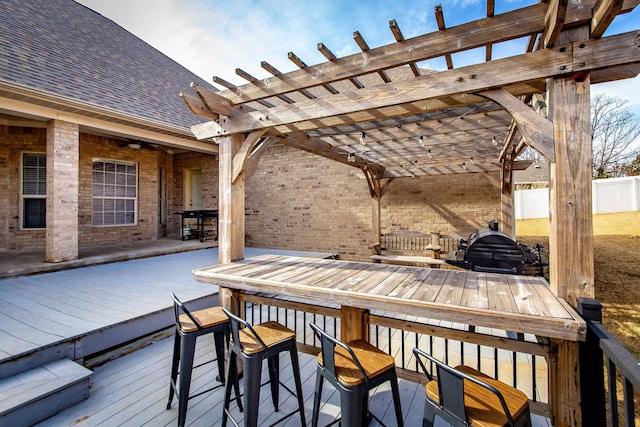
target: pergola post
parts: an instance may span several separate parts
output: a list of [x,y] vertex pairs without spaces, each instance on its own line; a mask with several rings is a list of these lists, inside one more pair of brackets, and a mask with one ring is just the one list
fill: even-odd
[[[554,127],[555,162],[550,163],[550,287],[558,297],[565,299],[572,307],[577,307],[577,297],[594,297],[594,282],[591,177],[592,145],[590,117],[590,76],[586,73],[579,73],[569,77],[552,79],[548,83],[550,114]],[[555,392],[549,394],[554,397],[550,403],[553,426],[582,426],[580,394],[580,374],[578,342],[552,340],[552,361],[549,365],[549,381]],[[588,28],[579,28],[573,31],[561,34],[564,39],[581,40],[588,39]]]
[[[233,183],[233,157],[239,150],[243,141],[241,135],[220,137],[219,142],[219,233],[218,248],[219,264],[229,263],[244,258],[244,204],[245,189],[244,177],[242,173]],[[229,289],[220,288],[219,297],[220,304],[234,312],[239,313],[238,302]]]
[[242,174],[234,181],[232,180],[233,172],[233,158],[242,145],[243,140],[241,135],[220,137],[219,149],[219,263],[224,264],[244,258],[244,233],[245,229],[244,214],[245,182]]
[[[590,113],[590,78],[588,74],[579,74],[571,77],[554,79],[549,81],[549,96],[550,116],[554,123],[555,162],[551,163],[550,172],[550,280],[551,288],[557,296],[565,299],[571,306],[576,307],[578,297],[594,298],[593,232],[592,221],[592,143]],[[579,40],[588,38],[588,34]]]
[[502,231],[513,239],[516,239],[515,221],[514,194],[513,171],[513,162],[512,155],[508,155],[502,162],[501,179],[501,227]]
[[[381,243],[381,196],[380,191],[371,193],[372,221],[372,235],[374,247],[375,254],[379,255],[381,252],[381,246],[377,243]],[[379,190],[379,184],[377,189]]]

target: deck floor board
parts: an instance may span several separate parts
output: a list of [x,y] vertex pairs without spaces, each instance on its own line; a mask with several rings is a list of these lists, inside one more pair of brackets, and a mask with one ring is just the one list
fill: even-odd
[[[50,427],[75,424],[91,426],[173,426],[177,421],[177,403],[174,399],[171,410],[166,410],[173,338],[168,338],[156,342],[149,346],[100,366],[94,370],[93,385],[89,399],[37,425],[37,427]],[[223,387],[190,400],[187,415],[187,426],[211,426],[220,424],[224,391]],[[422,385],[401,379],[399,383],[403,416],[407,427],[421,426],[424,400],[424,389]],[[311,421],[316,371],[316,357],[299,352],[299,357],[307,423]],[[268,387],[263,387],[261,394],[261,405],[259,413],[259,426],[269,425],[280,416],[298,407],[296,399],[281,389],[280,413],[274,413]],[[394,425],[395,415],[388,385],[383,384],[371,393],[370,405],[376,415],[387,425]],[[338,415],[340,410],[339,395],[331,385],[325,382],[320,411],[320,425],[326,425]],[[211,363],[198,368],[194,373],[192,384],[192,393],[208,387],[217,374],[217,364]],[[199,339],[196,354],[196,361],[201,364],[212,354],[212,338],[205,336]],[[281,359],[282,380],[290,388],[294,389],[288,354],[282,354]],[[300,427],[299,417],[295,415],[281,425],[289,427]],[[533,415],[534,427],[549,426],[547,419]],[[233,402],[231,412],[241,418]],[[265,362],[263,369],[263,379],[268,378]],[[371,426],[380,425],[374,421]]]

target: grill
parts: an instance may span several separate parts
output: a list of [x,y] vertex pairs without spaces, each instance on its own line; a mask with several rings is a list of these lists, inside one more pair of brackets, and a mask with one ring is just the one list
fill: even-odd
[[519,243],[513,240],[506,234],[498,231],[498,221],[490,221],[487,228],[480,228],[471,233],[467,241],[462,238],[453,258],[445,260],[448,264],[469,270],[484,272],[519,274],[525,274],[526,260],[525,248]]

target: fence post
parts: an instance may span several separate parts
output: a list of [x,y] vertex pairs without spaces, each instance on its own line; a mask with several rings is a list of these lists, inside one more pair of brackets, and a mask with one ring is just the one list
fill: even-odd
[[[587,327],[586,341],[579,344],[580,382],[583,426],[606,425],[606,405],[604,385],[604,356],[599,344],[599,339],[591,329]],[[577,310],[587,323],[602,323],[602,306],[600,302],[592,298],[582,298],[577,298]]]

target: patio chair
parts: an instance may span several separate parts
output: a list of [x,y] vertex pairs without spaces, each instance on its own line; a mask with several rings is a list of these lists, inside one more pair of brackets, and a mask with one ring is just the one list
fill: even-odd
[[[174,305],[174,309],[176,330],[175,335],[168,403],[166,409],[170,409],[175,394],[178,400],[178,427],[185,426],[188,400],[216,389],[225,384],[224,369],[224,354],[225,342],[229,340],[230,327],[228,318],[221,309],[221,307],[213,307],[192,312],[171,292]],[[190,396],[190,386],[193,369],[217,360],[219,384]],[[206,334],[213,334],[216,359],[210,360],[194,367],[193,364],[197,338]],[[176,380],[179,373],[180,378],[177,385]],[[236,387],[236,397],[240,390]]]
[[[306,425],[302,388],[296,343],[295,332],[277,322],[270,321],[253,326],[223,308],[223,312],[229,317],[231,329],[231,340],[229,344],[227,372],[227,379],[222,420],[222,426],[226,427],[227,419],[231,418],[235,426],[239,425],[230,413],[229,409],[231,398],[231,387],[238,384],[239,379],[237,359],[241,358],[243,367],[244,397],[244,427],[257,426],[260,401],[260,388],[267,383],[261,384],[261,375],[263,360],[267,359],[272,400],[275,412],[279,412],[279,391],[280,385],[297,398],[298,408],[282,417],[270,425],[274,425],[289,418],[296,413],[300,412],[300,425]],[[279,353],[289,351],[296,389],[295,393],[280,381],[279,370]],[[243,405],[236,396],[240,411],[243,411]]]
[[323,382],[325,378],[339,391],[341,406],[341,425],[347,427],[360,427],[368,424],[372,417],[382,425],[385,424],[368,410],[369,391],[386,381],[390,381],[394,404],[397,426],[403,426],[402,413],[394,358],[363,340],[354,340],[345,344],[327,334],[315,324],[311,323],[309,325],[321,342],[321,352],[318,356],[318,361],[312,423],[312,427],[317,427]]
[[[429,379],[426,388],[426,400],[424,408],[423,427],[433,427],[436,416],[452,425],[462,427],[531,426],[529,403],[527,396],[519,390],[490,377],[472,368],[463,365],[453,368],[443,363],[420,349],[414,348],[413,352],[419,365]],[[429,362],[436,367],[436,375],[426,368],[425,361]]]

